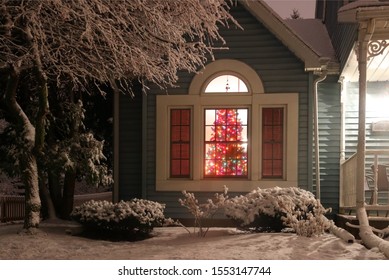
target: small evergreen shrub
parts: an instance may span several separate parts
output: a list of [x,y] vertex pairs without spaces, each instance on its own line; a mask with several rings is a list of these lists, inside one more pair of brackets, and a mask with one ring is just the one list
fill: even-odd
[[165,206],[157,202],[140,199],[133,199],[129,201],[121,201],[115,204],[107,201],[88,201],[81,205],[75,208],[71,214],[72,218],[83,225],[87,234],[92,234],[99,237],[114,239],[127,239],[127,240],[143,238],[147,237],[152,231],[154,227],[163,226],[172,220],[164,218],[164,210]]
[[325,215],[329,210],[324,208],[311,192],[295,187],[282,188],[278,187],[263,189],[259,188],[245,195],[238,196],[230,199],[225,202],[225,212],[227,216],[238,222],[240,227],[249,229],[253,228],[258,231],[264,225],[264,221],[275,231],[279,231],[285,228],[291,228],[299,235],[311,237],[310,236],[320,235],[330,228],[332,222],[327,219]]

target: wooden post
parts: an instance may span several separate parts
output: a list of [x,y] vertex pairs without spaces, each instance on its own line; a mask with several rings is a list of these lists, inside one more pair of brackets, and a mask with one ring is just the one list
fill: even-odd
[[357,157],[357,171],[356,200],[356,204],[357,208],[364,207],[365,201],[364,185],[365,179],[365,162],[366,148],[365,144],[366,140],[365,134],[366,134],[366,95],[367,65],[367,47],[369,40],[369,38],[367,30],[368,26],[360,24],[359,32],[358,45],[358,50],[357,54],[359,74],[359,113],[358,134]]

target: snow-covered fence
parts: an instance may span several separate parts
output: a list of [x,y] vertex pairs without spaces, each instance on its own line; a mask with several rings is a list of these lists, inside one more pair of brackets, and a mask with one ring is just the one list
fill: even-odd
[[75,195],[74,198],[74,207],[82,204],[87,201],[92,200],[98,201],[102,200],[106,200],[107,201],[112,202],[112,192],[102,192],[100,193],[93,193],[89,194]]
[[0,196],[0,222],[6,222],[10,221],[21,220],[24,218],[25,212],[24,196]]
[[[25,203],[24,196],[0,196],[0,222],[6,222],[20,220],[24,220],[25,210]],[[94,201],[103,200],[112,201],[112,192],[104,192],[100,193],[96,193],[79,195],[74,195],[74,206],[78,206],[89,200],[96,200]]]

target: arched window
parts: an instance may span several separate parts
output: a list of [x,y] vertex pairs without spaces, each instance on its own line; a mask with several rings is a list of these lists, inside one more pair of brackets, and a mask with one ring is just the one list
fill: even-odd
[[209,82],[205,89],[205,93],[227,93],[231,92],[236,93],[248,93],[248,88],[244,81],[242,80],[238,77],[234,75],[230,74],[223,74],[216,77]]
[[180,94],[157,96],[156,155],[156,191],[180,191],[184,189],[192,191],[220,191],[220,186],[225,185],[232,191],[249,191],[257,187],[260,181],[260,186],[290,186],[297,185],[298,161],[298,93],[265,93],[264,86],[257,72],[247,64],[237,60],[223,59],[211,63],[193,77],[187,92]]

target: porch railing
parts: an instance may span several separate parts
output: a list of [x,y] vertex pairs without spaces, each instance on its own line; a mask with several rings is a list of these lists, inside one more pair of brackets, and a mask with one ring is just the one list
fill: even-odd
[[340,208],[356,207],[356,183],[357,157],[355,153],[351,157],[341,164],[340,171]]
[[[20,220],[24,220],[25,210],[25,203],[24,196],[0,196],[0,222],[7,222]],[[103,193],[98,193],[79,195],[74,195],[74,206],[78,206],[87,201],[92,200],[105,200],[112,201],[112,192],[101,192]]]
[[0,196],[0,222],[6,222],[24,219],[25,211],[24,196]]
[[[357,154],[351,155],[351,157],[341,164],[340,171],[340,208],[347,209],[356,208],[357,168]],[[373,174],[373,189],[369,188],[367,181],[365,179],[364,190],[369,191],[370,195],[374,198],[370,200],[369,199],[365,209],[378,210],[385,210],[389,209],[389,197],[383,201],[384,203],[379,204],[377,200],[378,196],[377,179],[377,172],[373,173],[373,170],[378,170],[378,164],[389,163],[389,150],[367,150],[366,155],[367,161],[366,174]],[[375,168],[371,169],[372,164]]]

